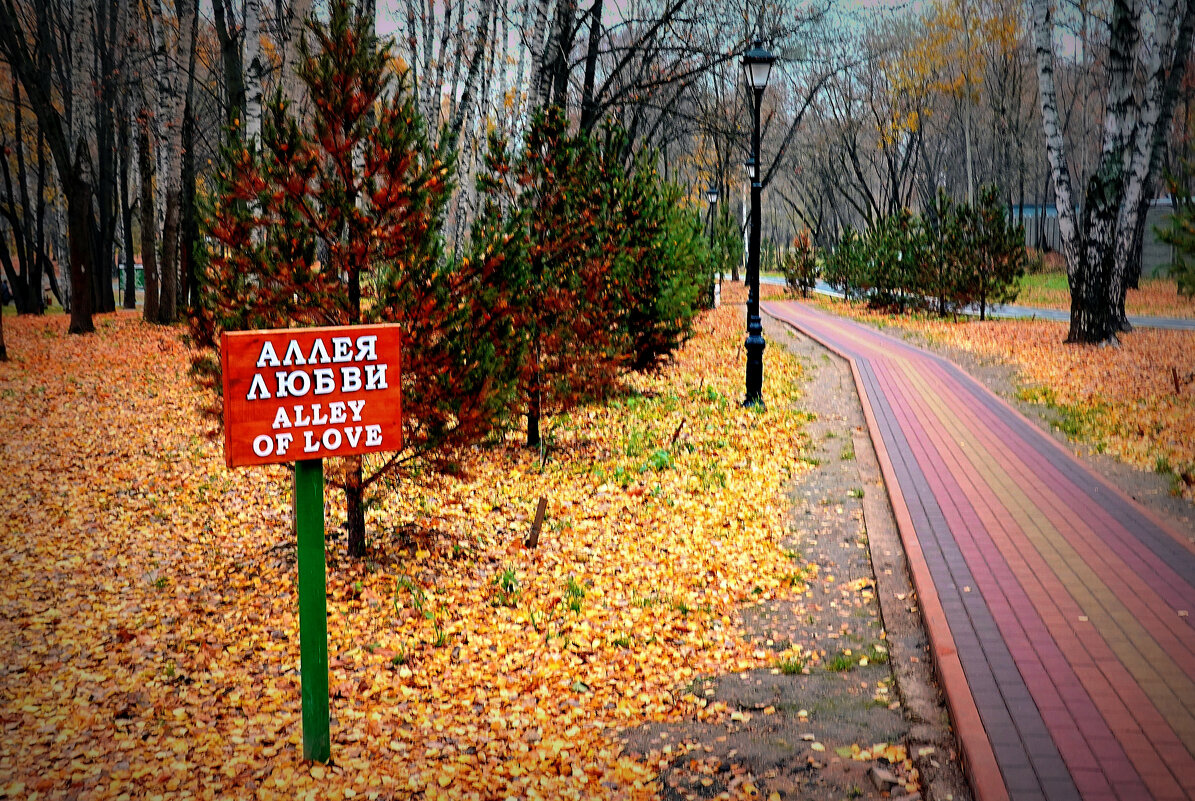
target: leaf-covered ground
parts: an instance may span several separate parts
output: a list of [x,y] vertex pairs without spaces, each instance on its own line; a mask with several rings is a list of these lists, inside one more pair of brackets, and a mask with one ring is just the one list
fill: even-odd
[[[1126,312],[1131,315],[1195,318],[1195,296],[1183,296],[1178,293],[1176,281],[1169,278],[1142,279],[1140,288],[1128,290],[1126,297]],[[1070,310],[1070,293],[1065,272],[1025,275],[1021,281],[1020,292],[1014,303],[1026,306]]]
[[[920,315],[887,316],[868,310],[861,305],[822,300],[830,309],[881,325],[893,324],[926,336],[933,341],[1015,367],[1020,377],[1020,399],[1052,407],[1058,427],[1071,438],[1090,443],[1098,451],[1107,452],[1136,467],[1161,473],[1170,479],[1173,492],[1195,499],[1195,387],[1194,374],[1195,332],[1141,328],[1121,336],[1121,347],[1109,347],[1065,344],[1066,323],[1023,320],[966,321],[958,322]],[[1179,376],[1179,390],[1175,389],[1174,372]]]
[[[798,458],[804,419],[795,407],[800,367],[778,348],[768,351],[765,413],[739,408],[743,376],[741,307],[725,307],[702,318],[699,334],[658,378],[637,378],[619,400],[550,421],[547,456],[510,445],[478,449],[465,459],[461,478],[409,477],[379,493],[369,515],[372,557],[360,563],[345,558],[338,493],[328,492],[329,615],[334,765],[313,765],[301,759],[298,625],[289,474],[284,467],[226,470],[219,445],[205,438],[178,333],[120,315],[100,318],[97,336],[67,337],[65,317],[8,320],[5,332],[13,362],[0,366],[1,556],[6,569],[0,597],[0,796],[29,798],[390,798],[411,795],[487,798],[652,797],[658,770],[675,752],[634,759],[622,751],[617,733],[649,721],[722,718],[732,712],[689,691],[697,677],[770,666],[783,657],[748,645],[734,611],[742,602],[797,596],[809,571],[781,549],[785,504],[781,486],[810,467]],[[522,545],[539,496],[549,501],[539,548]]]

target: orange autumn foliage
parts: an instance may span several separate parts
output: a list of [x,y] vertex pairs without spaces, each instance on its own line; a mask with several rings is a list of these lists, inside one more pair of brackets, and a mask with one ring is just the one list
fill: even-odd
[[[619,733],[649,721],[726,718],[731,711],[686,689],[697,677],[771,666],[775,655],[748,643],[734,613],[740,602],[798,595],[811,566],[794,563],[778,544],[786,533],[784,484],[811,467],[799,459],[804,420],[797,408],[801,370],[779,347],[768,352],[764,413],[739,408],[744,365],[741,305],[703,315],[697,335],[658,377],[638,377],[617,404],[581,408],[556,423],[546,455],[503,444],[474,451],[458,478],[408,477],[381,492],[370,511],[371,555],[362,561],[345,559],[342,496],[330,492],[328,572],[333,766],[301,761],[298,621],[289,475],[283,466],[228,471],[218,446],[204,437],[200,395],[186,375],[190,354],[172,329],[150,326],[127,314],[100,318],[96,336],[67,337],[65,317],[16,319],[5,326],[13,362],[0,365],[4,482],[0,503],[5,580],[0,590],[0,715],[6,743],[0,795],[94,799],[162,795],[172,798],[395,798],[416,792],[453,797],[655,797],[657,770],[684,749],[636,759],[623,752]],[[537,550],[521,545],[540,495],[548,499],[548,516]]]

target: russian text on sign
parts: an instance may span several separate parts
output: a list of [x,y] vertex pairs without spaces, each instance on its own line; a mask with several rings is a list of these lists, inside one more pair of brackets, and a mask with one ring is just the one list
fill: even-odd
[[357,326],[336,328],[241,332],[226,333],[222,346],[225,380],[226,458],[230,464],[256,464],[401,449],[401,427],[398,377],[399,366],[399,333],[396,326]]

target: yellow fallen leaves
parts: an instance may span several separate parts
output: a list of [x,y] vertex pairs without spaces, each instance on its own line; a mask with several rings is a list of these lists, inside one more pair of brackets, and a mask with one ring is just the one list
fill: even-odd
[[[855,761],[869,761],[882,759],[893,765],[898,765],[905,763],[908,758],[907,750],[903,744],[876,743],[866,748],[854,743],[850,748],[851,759]],[[911,762],[905,767],[912,768]]]
[[[430,797],[652,798],[661,755],[637,761],[623,753],[618,733],[651,720],[724,718],[732,711],[686,690],[699,676],[769,665],[769,655],[745,642],[734,609],[747,600],[789,597],[794,565],[777,545],[784,534],[784,482],[810,468],[797,458],[805,420],[796,409],[800,367],[778,349],[768,350],[765,376],[766,413],[741,409],[743,365],[741,306],[705,315],[697,335],[660,376],[632,378],[628,395],[547,422],[545,454],[504,443],[474,450],[459,464],[461,477],[407,476],[371,500],[371,558],[358,563],[344,558],[339,493],[329,491],[329,637],[333,764],[319,767],[302,763],[297,609],[289,473],[282,467],[227,471],[218,446],[207,440],[177,334],[122,315],[101,318],[97,336],[67,337],[64,318],[20,319],[5,324],[12,363],[0,366],[4,480],[0,501],[0,545],[7,578],[0,590],[0,722],[3,728],[7,790],[86,799],[130,797],[389,798],[419,791]],[[550,503],[538,549],[522,546],[539,496]]]
[[[1167,464],[1181,474],[1195,469],[1195,387],[1176,393],[1170,371],[1190,364],[1189,355],[1195,347],[1195,332],[1141,329],[1122,335],[1120,348],[1064,344],[1065,324],[1027,321],[1003,321],[962,325],[920,322],[917,326],[939,340],[987,358],[995,358],[1015,366],[1026,385],[1020,397],[1052,406],[1058,413],[1058,425],[1069,435],[1091,443],[1099,450],[1105,450],[1138,467],[1152,470]],[[1175,488],[1195,498],[1195,486],[1180,480]]]

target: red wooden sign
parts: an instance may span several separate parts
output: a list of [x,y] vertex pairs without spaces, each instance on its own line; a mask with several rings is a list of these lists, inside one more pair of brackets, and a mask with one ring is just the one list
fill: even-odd
[[296,461],[402,449],[400,394],[400,328],[395,325],[364,325],[358,326],[225,332],[221,341],[226,463],[232,467]]

